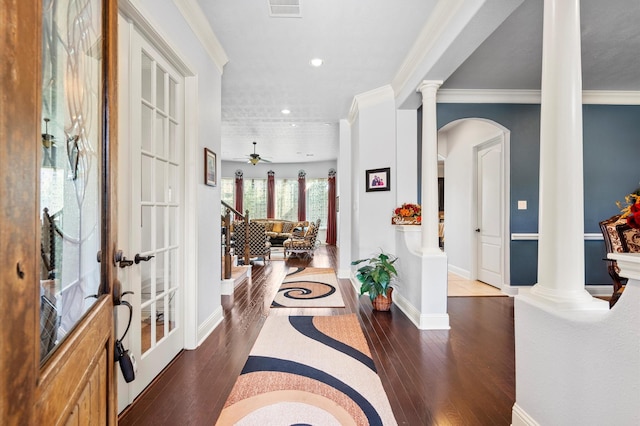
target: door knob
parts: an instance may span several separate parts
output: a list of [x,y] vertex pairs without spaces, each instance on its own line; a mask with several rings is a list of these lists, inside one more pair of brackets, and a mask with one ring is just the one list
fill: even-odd
[[475,229],[475,232],[480,232],[480,228],[476,228],[478,229]]
[[139,264],[142,261],[148,261],[156,256],[152,255],[148,256],[141,256],[140,254],[136,254],[134,258],[134,260],[135,264]]

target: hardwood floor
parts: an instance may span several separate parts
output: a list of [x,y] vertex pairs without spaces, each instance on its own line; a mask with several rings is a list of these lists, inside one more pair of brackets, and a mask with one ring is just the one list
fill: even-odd
[[272,261],[264,266],[260,263],[254,267],[251,280],[246,280],[237,287],[233,296],[223,296],[224,320],[197,350],[183,351],[120,417],[119,425],[210,425],[214,424],[262,326],[267,315],[330,315],[354,312],[358,315],[383,384],[398,423],[406,425],[510,425],[511,409],[515,401],[515,380],[513,299],[509,297],[453,297],[448,299],[451,331],[419,331],[395,305],[390,312],[373,312],[366,296],[358,298],[348,280],[339,280],[346,307],[321,309],[269,309],[270,303],[288,266],[336,267],[336,247],[322,246],[311,261],[296,258],[286,261]]

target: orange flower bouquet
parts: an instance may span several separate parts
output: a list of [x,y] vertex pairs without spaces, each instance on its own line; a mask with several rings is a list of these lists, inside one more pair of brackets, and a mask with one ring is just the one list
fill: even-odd
[[392,218],[392,224],[403,225],[421,225],[421,207],[419,204],[405,203],[399,207],[394,210]]

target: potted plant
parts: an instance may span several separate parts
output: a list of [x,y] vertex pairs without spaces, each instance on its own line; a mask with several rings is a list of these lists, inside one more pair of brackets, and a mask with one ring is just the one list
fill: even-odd
[[361,282],[360,294],[368,293],[373,306],[374,310],[389,311],[392,301],[391,294],[393,289],[391,286],[391,281],[397,274],[394,264],[399,258],[385,253],[381,251],[377,256],[353,261],[352,260],[351,265],[357,265],[367,262],[357,270],[356,278]]

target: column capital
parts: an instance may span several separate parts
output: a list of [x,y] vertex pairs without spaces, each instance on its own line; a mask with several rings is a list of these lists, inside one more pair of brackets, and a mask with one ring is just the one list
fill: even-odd
[[420,92],[425,96],[430,93],[434,93],[435,94],[439,88],[443,83],[443,81],[441,80],[423,80],[419,85],[416,90],[416,91]]

